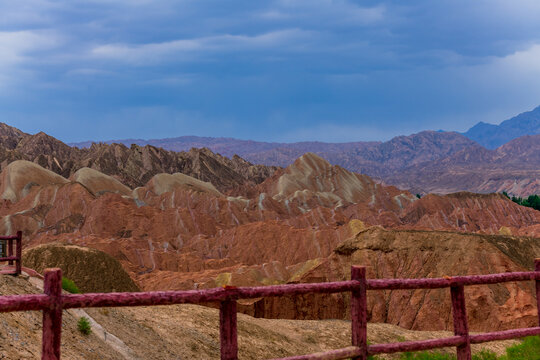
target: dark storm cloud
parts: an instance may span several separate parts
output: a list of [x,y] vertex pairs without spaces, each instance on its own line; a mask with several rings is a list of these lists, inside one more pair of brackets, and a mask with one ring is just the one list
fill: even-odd
[[535,1],[341,1],[307,0],[255,1],[51,1],[0,1],[0,120],[30,132],[44,130],[66,141],[128,137],[164,137],[190,134],[290,141],[312,139],[335,141],[377,139],[428,129],[464,130],[478,121],[496,122],[540,104],[540,4]]

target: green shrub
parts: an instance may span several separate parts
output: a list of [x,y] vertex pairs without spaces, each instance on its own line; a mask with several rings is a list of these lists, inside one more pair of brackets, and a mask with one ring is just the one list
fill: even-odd
[[498,360],[540,360],[540,336],[532,336],[524,339],[522,343],[510,347],[506,349],[507,355],[502,357]]
[[[507,354],[499,357],[493,352],[484,350],[472,356],[472,360],[540,360],[540,336],[526,337],[522,343],[510,347],[506,349]],[[417,352],[413,353],[409,352],[401,355],[400,360],[456,360],[456,355],[445,354],[434,352]]]
[[493,352],[485,350],[483,350],[478,353],[473,355],[472,356],[472,360],[498,360],[498,359],[497,355]]
[[76,285],[73,281],[65,277],[62,277],[62,289],[71,293],[78,294],[76,293],[80,293],[80,291]]
[[524,198],[512,196],[511,200],[516,203],[523,206],[530,207],[536,210],[540,210],[540,196],[536,195],[531,195],[526,198]]
[[423,351],[425,352],[417,352],[413,353],[409,352],[402,354],[400,359],[403,360],[455,360],[455,356],[448,354],[444,354],[436,352],[427,352]]
[[91,332],[91,326],[89,321],[88,318],[83,316],[84,317],[79,318],[78,322],[77,327],[80,332],[85,335],[89,335]]

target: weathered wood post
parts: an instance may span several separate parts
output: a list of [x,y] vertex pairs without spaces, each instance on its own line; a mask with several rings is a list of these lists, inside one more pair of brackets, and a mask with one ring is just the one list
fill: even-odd
[[[539,325],[537,326],[540,326],[540,280],[536,280],[535,282],[536,286],[536,295],[537,303],[538,323]],[[536,258],[534,262],[535,266],[535,270],[536,272],[540,272],[540,258]]]
[[367,296],[366,273],[366,268],[359,266],[351,266],[351,280],[359,281],[359,287],[351,292],[351,309],[352,345],[360,348],[362,352],[362,355],[352,358],[355,360],[367,360],[368,353],[367,350]]
[[457,346],[457,360],[471,360],[471,351],[466,308],[465,303],[464,288],[463,284],[458,286],[451,286],[451,295],[453,316],[454,328],[454,334],[457,336],[466,336],[466,343],[461,345]]
[[220,302],[220,336],[221,356],[221,360],[237,360],[238,356],[237,327],[237,304],[235,299],[231,299]]
[[60,360],[61,333],[62,317],[61,281],[62,277],[61,269],[57,268],[46,269],[44,273],[44,293],[48,295],[50,300],[50,307],[43,310],[43,322],[42,345],[42,360]]
[[[13,239],[9,239],[8,241],[7,239],[8,251],[8,257],[12,257],[14,254],[13,243]],[[9,260],[8,263],[8,265],[13,265],[13,260]]]
[[17,258],[16,263],[16,272],[15,270],[16,275],[20,275],[21,274],[22,266],[22,231],[17,231],[16,250],[16,254]]

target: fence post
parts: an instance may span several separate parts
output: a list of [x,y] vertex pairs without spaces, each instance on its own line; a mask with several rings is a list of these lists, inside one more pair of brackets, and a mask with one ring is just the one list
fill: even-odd
[[237,304],[235,299],[231,299],[220,302],[220,336],[221,356],[221,360],[237,360],[238,356],[237,327]]
[[[540,280],[536,280],[536,307],[538,314],[538,326],[540,326]],[[540,258],[536,259],[534,259],[534,271],[536,271],[540,272]]]
[[42,360],[60,360],[61,331],[62,321],[62,307],[61,290],[62,292],[61,282],[62,276],[61,269],[55,268],[51,269],[46,269],[44,273],[44,293],[49,295],[50,303],[50,307],[43,310],[43,323],[42,346]]
[[[12,257],[13,255],[13,241],[14,240],[11,239],[7,240],[8,248],[8,257]],[[9,260],[8,263],[8,265],[13,265],[13,260]]]
[[16,254],[17,258],[16,263],[16,274],[19,275],[21,274],[22,266],[22,231],[17,231],[16,250]]
[[355,360],[367,360],[368,353],[367,350],[367,302],[366,269],[365,267],[355,266],[351,266],[351,280],[355,280],[359,282],[359,288],[355,289],[351,292],[351,309],[352,345],[360,348],[363,353],[361,355],[353,358]]
[[463,284],[458,286],[451,286],[451,295],[453,316],[454,328],[454,334],[458,336],[466,336],[466,343],[461,345],[457,346],[457,360],[471,360],[471,351],[466,308],[465,303],[464,288]]

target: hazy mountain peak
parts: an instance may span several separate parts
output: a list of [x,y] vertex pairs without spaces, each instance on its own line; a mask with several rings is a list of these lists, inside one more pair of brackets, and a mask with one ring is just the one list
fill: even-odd
[[516,138],[526,135],[534,135],[540,133],[540,105],[531,111],[524,112],[510,119],[504,121],[497,125],[480,122],[468,130],[464,135],[471,139],[488,148],[494,149]]

